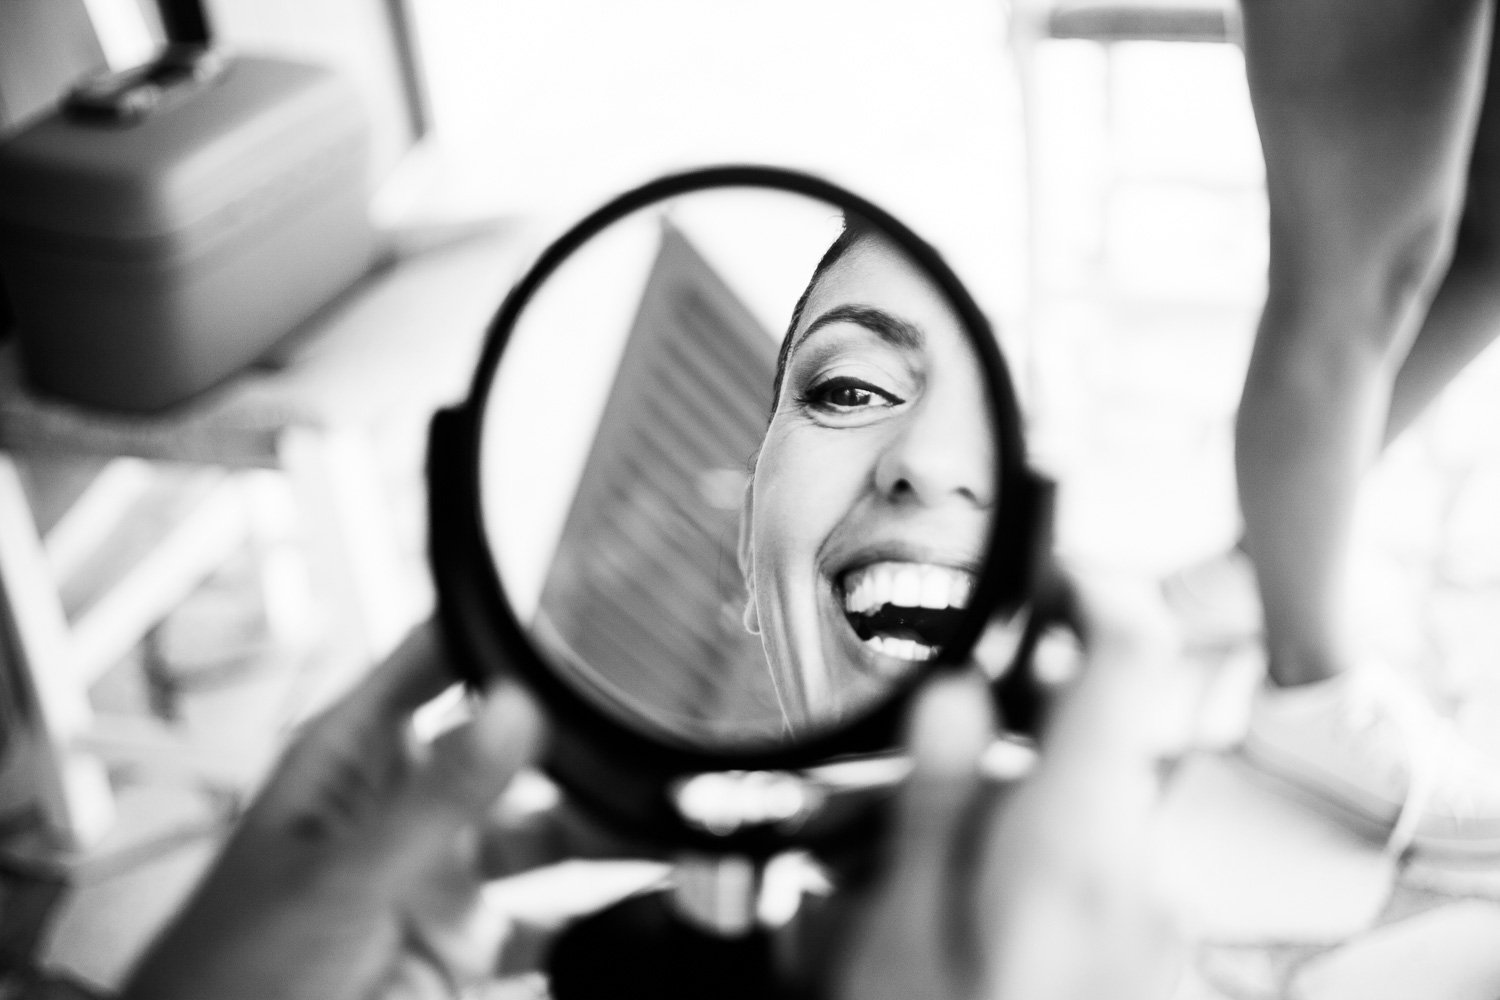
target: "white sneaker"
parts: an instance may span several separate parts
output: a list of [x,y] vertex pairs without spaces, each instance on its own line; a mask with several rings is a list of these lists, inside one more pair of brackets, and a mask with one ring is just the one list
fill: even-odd
[[1385,670],[1373,667],[1345,673],[1328,681],[1286,688],[1263,685],[1253,698],[1243,753],[1249,763],[1313,796],[1318,804],[1364,833],[1384,841],[1389,852],[1397,855],[1410,846],[1424,852],[1470,855],[1500,854],[1500,761],[1462,739],[1450,720],[1438,714],[1423,694]]

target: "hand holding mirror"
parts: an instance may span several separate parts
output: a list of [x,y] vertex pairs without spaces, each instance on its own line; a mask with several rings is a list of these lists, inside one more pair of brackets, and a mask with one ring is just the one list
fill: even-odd
[[[932,671],[967,661],[986,623],[1025,611],[1047,540],[1048,486],[1027,467],[1015,393],[991,331],[963,286],[932,249],[880,208],[816,177],[769,168],[726,167],[667,177],[617,198],[553,243],[508,297],[492,325],[467,402],[435,420],[430,454],[431,544],[442,618],[456,657],[475,685],[512,669],[543,699],[555,726],[548,770],[581,803],[612,824],[664,846],[763,855],[848,827],[811,768],[894,750],[902,710],[916,684]],[[997,682],[1008,722],[1026,722],[1022,670]]]

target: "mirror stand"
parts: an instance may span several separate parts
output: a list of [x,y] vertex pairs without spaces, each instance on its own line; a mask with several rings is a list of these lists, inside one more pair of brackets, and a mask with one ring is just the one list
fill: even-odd
[[774,928],[765,924],[767,893],[785,897],[790,888],[793,907],[776,915],[777,921],[792,919],[802,886],[777,875],[777,861],[755,861],[739,855],[716,856],[692,855],[678,858],[672,887],[621,902],[573,925],[556,941],[549,961],[552,995],[557,1000],[598,1000],[623,996],[648,996],[670,1000],[711,996],[731,999],[797,996],[799,991],[780,974]]

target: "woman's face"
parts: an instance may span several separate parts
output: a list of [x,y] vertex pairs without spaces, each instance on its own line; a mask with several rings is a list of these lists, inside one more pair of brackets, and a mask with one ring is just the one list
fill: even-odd
[[889,689],[890,681],[935,655],[942,630],[967,602],[978,568],[993,511],[996,455],[982,370],[963,327],[943,294],[900,249],[878,237],[860,239],[816,281],[796,327],[778,403],[757,461],[742,524],[742,561],[754,617],[792,724],[829,721]]

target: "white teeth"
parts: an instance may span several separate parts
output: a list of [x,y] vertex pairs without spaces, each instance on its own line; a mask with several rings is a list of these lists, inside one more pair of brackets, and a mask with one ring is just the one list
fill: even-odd
[[864,644],[875,651],[897,659],[915,662],[925,662],[936,656],[937,650],[923,643],[909,639],[902,639],[884,636],[874,636],[864,641]]
[[973,579],[970,573],[944,566],[909,563],[882,562],[851,571],[844,579],[846,612],[863,613],[887,604],[926,608],[965,607],[972,592]]
[[948,607],[951,591],[949,574],[934,566],[928,566],[923,569],[921,576],[921,588],[919,603],[920,607],[939,609]]
[[923,591],[923,575],[921,566],[903,566],[896,570],[893,591],[893,603],[905,607],[920,607]]
[[870,576],[864,576],[859,579],[852,593],[846,595],[846,609],[864,611],[873,605],[872,589],[873,585]]

